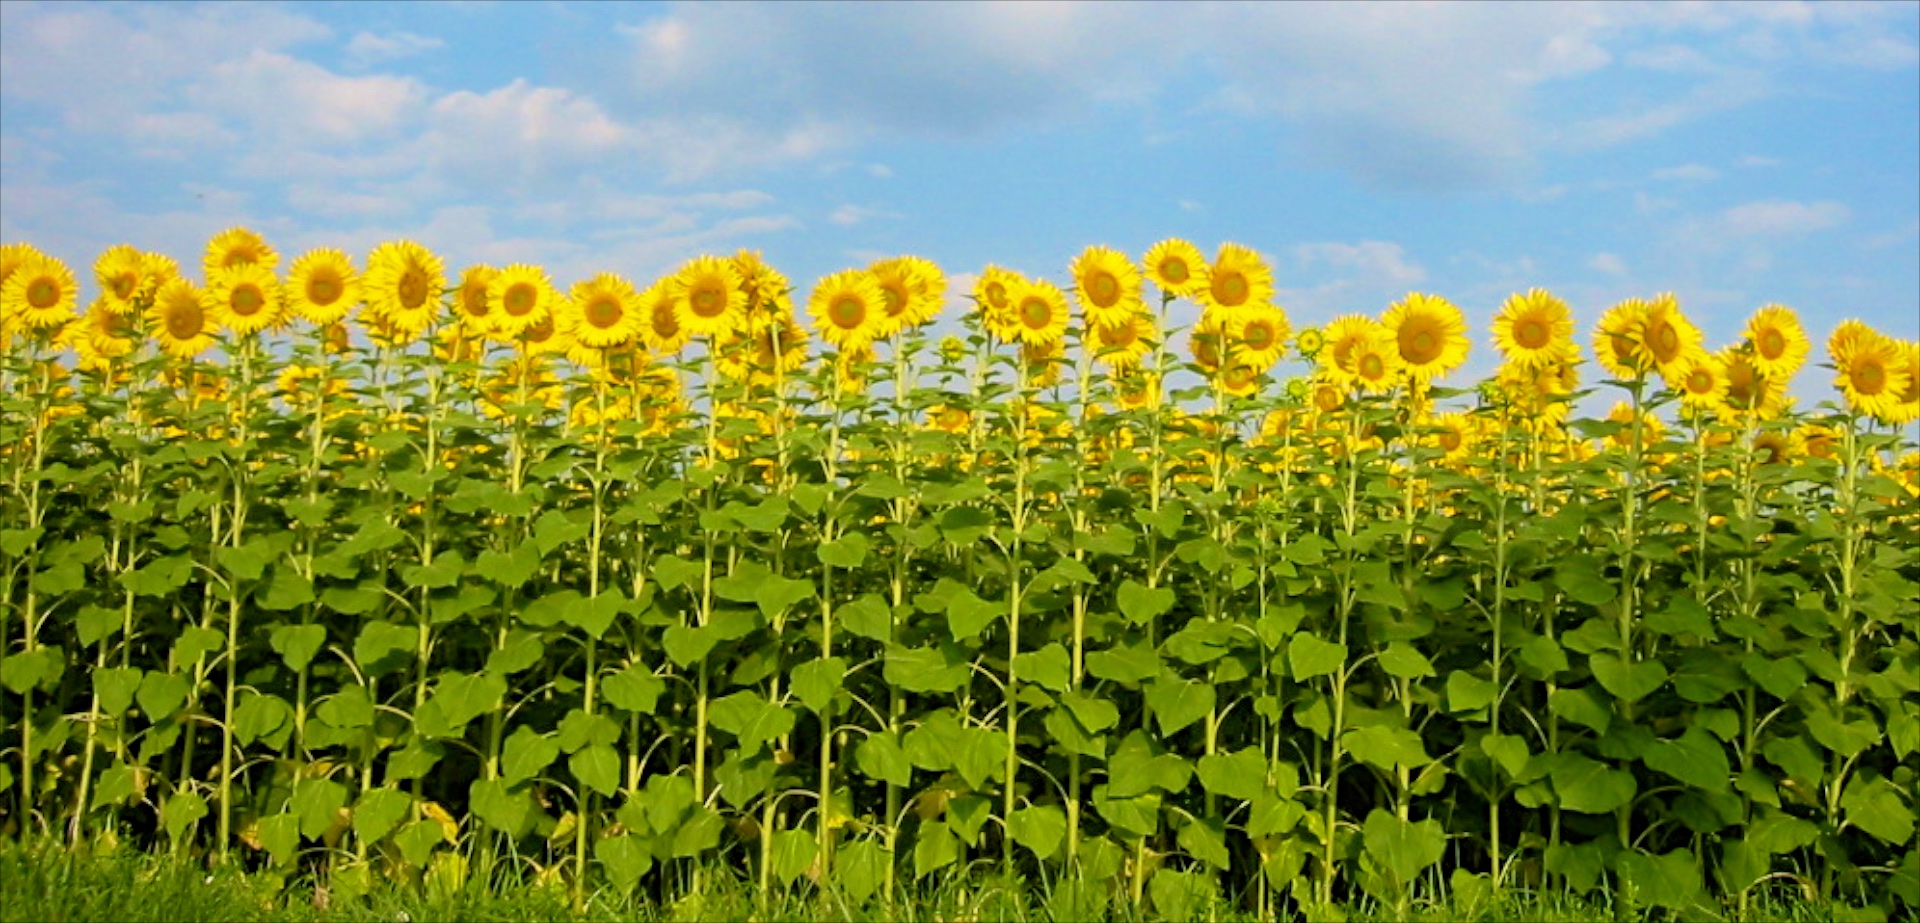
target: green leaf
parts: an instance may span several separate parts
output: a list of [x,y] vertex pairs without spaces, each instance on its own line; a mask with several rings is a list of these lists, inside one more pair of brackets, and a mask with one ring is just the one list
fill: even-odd
[[1595,653],[1589,657],[1589,667],[1600,685],[1622,702],[1633,703],[1657,690],[1666,683],[1669,674],[1665,666],[1655,659],[1630,663],[1611,653]]
[[507,635],[500,645],[489,653],[485,668],[488,673],[505,677],[524,671],[539,663],[544,654],[545,643],[540,632],[514,628]]
[[[475,816],[490,827],[516,837],[524,836],[531,826],[534,807],[530,794],[524,791],[511,792],[505,779],[481,779],[473,781],[469,790],[469,803]],[[554,751],[557,756],[557,746]]]
[[603,698],[614,707],[633,713],[649,715],[654,714],[659,699],[666,689],[666,680],[638,663],[629,666],[621,672],[608,676],[602,683],[600,689]]
[[697,586],[705,572],[705,562],[688,560],[669,555],[661,555],[651,559],[651,578],[663,588],[669,590],[687,586]]
[[374,705],[365,688],[359,685],[349,685],[321,701],[316,708],[316,715],[333,729],[352,730],[368,727],[373,724],[375,713]]
[[234,735],[239,744],[244,746],[266,738],[290,724],[294,716],[292,707],[276,695],[253,693],[244,696],[236,707],[233,715]]
[[898,738],[890,730],[871,733],[854,748],[855,763],[861,773],[869,778],[904,788],[911,783],[912,765]]
[[1288,664],[1294,679],[1302,681],[1336,672],[1344,666],[1347,658],[1347,649],[1345,645],[1335,642],[1324,641],[1308,632],[1299,632],[1293,636],[1288,646]]
[[1845,810],[1846,822],[1891,845],[1898,846],[1908,843],[1913,836],[1916,819],[1893,785],[1885,779],[1858,774],[1849,781],[1841,797],[1841,805]]
[[836,656],[809,661],[794,668],[791,672],[791,688],[795,696],[810,710],[816,713],[824,712],[834,697],[842,688],[848,669],[847,660]]
[[881,596],[869,592],[841,606],[834,613],[834,619],[837,625],[853,635],[875,641],[887,642],[892,640],[893,617],[891,608]]
[[954,640],[965,642],[974,638],[1006,613],[1006,604],[983,600],[970,589],[944,577],[939,584],[951,584],[946,599],[945,611],[951,636]]
[[508,785],[515,785],[533,778],[545,770],[560,755],[561,747],[554,737],[537,732],[522,724],[514,732],[505,743],[501,767],[503,780]]
[[815,585],[810,581],[772,575],[761,579],[756,588],[753,600],[768,619],[775,618],[792,606],[804,600],[812,598],[815,592]]
[[556,741],[564,753],[573,753],[588,745],[611,745],[617,742],[621,734],[620,725],[605,715],[598,713],[589,713],[577,707],[568,712],[563,718],[555,736]]
[[265,539],[257,539],[237,547],[228,546],[216,548],[214,554],[216,562],[235,580],[244,582],[258,580],[277,554],[274,544]]
[[530,539],[522,542],[509,552],[503,552],[493,549],[484,550],[476,558],[474,571],[506,589],[517,589],[525,584],[538,572],[541,562],[541,553],[536,543]]
[[1153,649],[1142,642],[1138,644],[1118,644],[1111,648],[1086,654],[1085,662],[1088,673],[1095,677],[1131,685],[1159,675],[1162,669],[1159,657]]
[[296,814],[286,812],[262,818],[259,823],[259,833],[262,844],[271,856],[275,867],[285,867],[296,858],[300,841],[299,820]]
[[857,568],[865,559],[871,545],[865,534],[860,532],[851,532],[832,541],[821,543],[817,549],[817,556],[821,563],[830,566],[845,569]]
[[1531,756],[1525,738],[1518,735],[1492,733],[1488,733],[1479,740],[1479,749],[1506,770],[1509,777],[1518,776],[1526,766]]
[[712,726],[733,734],[742,749],[749,752],[758,748],[764,743],[791,731],[795,723],[795,716],[787,709],[769,702],[756,691],[743,690],[714,701],[709,708],[709,720]]
[[1133,625],[1143,625],[1171,610],[1177,598],[1173,590],[1165,587],[1148,587],[1130,578],[1122,581],[1116,592],[1116,599],[1120,612]]
[[1398,888],[1404,889],[1425,870],[1438,862],[1445,852],[1446,836],[1440,822],[1430,819],[1416,822],[1402,819],[1382,808],[1374,808],[1366,817],[1363,827],[1363,843],[1365,851],[1394,881]]
[[325,626],[317,624],[302,625],[284,625],[275,627],[269,637],[269,646],[280,656],[290,669],[297,671],[304,669],[310,664],[325,644],[327,632]]
[[1492,682],[1462,669],[1449,674],[1446,684],[1447,710],[1455,713],[1473,711],[1485,708],[1493,702],[1499,688]]
[[1197,775],[1202,785],[1207,791],[1224,797],[1247,801],[1256,800],[1266,789],[1267,759],[1258,747],[1248,747],[1231,754],[1214,754],[1202,756],[1197,763]]
[[620,755],[611,745],[595,743],[577,751],[570,756],[568,766],[577,780],[605,797],[618,790],[621,770]]
[[599,861],[618,891],[624,894],[630,893],[642,877],[653,867],[653,856],[640,836],[629,833],[596,840],[594,847],[594,856]]
[[627,599],[623,591],[618,588],[610,588],[591,598],[581,598],[564,609],[563,620],[572,627],[578,628],[595,640],[602,638],[626,605]]
[[1554,689],[1549,697],[1549,712],[1599,733],[1604,734],[1610,726],[1613,714],[1603,698],[1590,687],[1576,687]]
[[123,715],[132,705],[143,676],[142,670],[135,667],[105,667],[92,671],[92,683],[101,713],[111,718],[117,718]]
[[64,651],[59,646],[47,645],[29,652],[14,654],[0,661],[0,684],[17,695],[23,695],[30,689],[52,687],[64,673],[65,661]]
[[1787,700],[1806,685],[1807,672],[1797,659],[1791,658],[1772,659],[1757,651],[1747,653],[1741,663],[1741,669],[1764,691],[1778,699]]
[[1574,555],[1554,568],[1554,583],[1573,601],[1592,606],[1600,606],[1612,601],[1616,597],[1618,589],[1614,582],[1603,578],[1598,562],[1589,555]]
[[355,661],[368,676],[378,676],[400,669],[411,656],[420,641],[420,631],[418,627],[382,621],[373,621],[364,624],[354,646]]
[[340,812],[347,804],[348,792],[344,785],[326,778],[299,779],[293,784],[290,806],[299,817],[302,835],[309,839],[319,839],[338,821]]
[[222,632],[209,628],[195,625],[186,627],[176,640],[172,653],[173,662],[185,667],[194,663],[208,653],[224,649],[225,645],[225,638]]
[[1051,691],[1058,693],[1064,692],[1069,685],[1071,664],[1069,654],[1059,642],[1053,642],[1038,650],[1021,653],[1013,660],[1018,679],[1035,683]]
[[1178,678],[1170,673],[1165,673],[1145,688],[1145,700],[1158,725],[1162,738],[1168,737],[1207,716],[1216,705],[1216,694],[1213,685]]
[[834,867],[836,883],[845,893],[847,899],[860,906],[879,889],[884,882],[890,856],[879,844],[867,839],[861,839],[847,844],[838,852]]
[[262,608],[277,611],[291,610],[308,604],[315,600],[312,581],[292,567],[283,564],[275,566],[273,578],[266,589],[259,594],[258,603]]
[[559,547],[586,538],[591,530],[591,523],[586,521],[574,521],[563,510],[551,509],[541,515],[535,522],[532,537],[542,558],[546,557]]
[[[190,681],[180,674],[157,672],[146,673],[141,679],[135,696],[141,710],[149,720],[156,723],[172,715],[186,703],[192,687]],[[21,655],[7,659],[10,663]]]
[[719,641],[715,634],[702,628],[679,625],[670,625],[662,633],[662,646],[671,661],[676,665],[684,669],[705,659]]
[[431,859],[434,848],[444,842],[446,834],[440,822],[431,818],[425,818],[408,823],[401,827],[393,838],[407,864],[416,868],[425,869]]
[[783,885],[790,885],[810,868],[818,856],[818,840],[815,834],[801,830],[782,830],[773,834],[771,852],[772,874]]
[[1062,695],[1060,701],[1072,714],[1079,724],[1089,732],[1097,734],[1116,725],[1119,719],[1119,710],[1110,700],[1097,698],[1078,690],[1071,690]]
[[1157,791],[1128,797],[1113,795],[1111,784],[1095,785],[1093,792],[1094,807],[1101,817],[1118,832],[1134,837],[1146,837],[1157,834],[1162,797]]
[[1632,773],[1614,769],[1579,754],[1561,753],[1550,774],[1553,786],[1563,809],[1590,814],[1607,814],[1628,804],[1638,791]]
[[1182,826],[1176,837],[1176,842],[1187,854],[1208,864],[1221,871],[1227,871],[1230,866],[1230,856],[1226,845],[1224,819],[1216,817],[1196,819]]
[[1326,553],[1332,546],[1323,538],[1314,534],[1305,534],[1294,537],[1280,548],[1281,556],[1289,562],[1304,567],[1316,567],[1324,563]]
[[959,650],[947,647],[915,648],[892,646],[887,650],[883,667],[883,677],[887,683],[908,692],[929,693],[946,693],[954,691],[966,684],[971,677],[971,671],[968,661]]
[[184,839],[189,830],[208,814],[208,807],[204,798],[191,791],[177,792],[166,800],[160,809],[162,824],[170,839],[178,843]]
[[1563,648],[1553,638],[1543,635],[1534,635],[1519,647],[1519,657],[1522,664],[1528,667],[1544,678],[1550,678],[1569,669],[1570,665]]
[[945,823],[923,822],[914,849],[914,857],[916,877],[923,878],[957,861],[960,853],[960,842]]
[[1389,675],[1403,679],[1414,679],[1435,675],[1434,667],[1428,659],[1410,644],[1403,642],[1393,642],[1378,655],[1378,662]]
[[1673,777],[1697,790],[1709,792],[1729,791],[1731,771],[1725,748],[1711,733],[1699,726],[1690,726],[1679,738],[1656,740],[1641,759],[1648,767]]
[[410,795],[392,788],[376,788],[363,793],[352,811],[352,824],[355,834],[363,843],[371,844],[383,838],[396,827],[412,807],[412,799]]
[[1037,857],[1044,860],[1052,857],[1064,841],[1067,825],[1065,814],[1057,805],[1041,805],[1016,809],[1008,818],[1008,831],[1014,842],[1034,852]]
[[1400,768],[1416,768],[1432,761],[1425,751],[1419,734],[1409,729],[1378,725],[1353,728],[1341,737],[1343,747],[1358,759],[1383,770],[1391,771]]
[[1618,858],[1619,871],[1627,890],[1636,901],[1659,907],[1682,909],[1707,909],[1701,865],[1690,850],[1678,849],[1662,855],[1650,855],[1637,851],[1622,852]]

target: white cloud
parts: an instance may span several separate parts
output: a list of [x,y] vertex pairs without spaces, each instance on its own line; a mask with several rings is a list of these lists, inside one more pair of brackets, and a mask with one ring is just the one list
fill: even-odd
[[1373,282],[1390,283],[1389,288],[1416,285],[1427,279],[1427,272],[1423,267],[1407,260],[1404,249],[1400,244],[1374,240],[1368,240],[1353,244],[1334,242],[1305,244],[1294,248],[1294,256],[1303,267],[1322,264],[1349,270]]
[[1685,164],[1680,166],[1658,169],[1652,173],[1653,179],[1660,180],[1690,182],[1705,182],[1717,179],[1720,175],[1719,170],[1700,164]]
[[1782,162],[1775,158],[1759,155],[1749,154],[1742,156],[1736,161],[1736,165],[1742,168],[1753,168],[1777,166]]
[[849,204],[843,204],[834,210],[829,216],[828,220],[837,226],[848,227],[881,217],[894,217],[891,213],[866,207]]
[[345,47],[346,59],[351,67],[364,68],[375,64],[414,56],[441,49],[446,46],[442,39],[402,31],[384,35],[377,35],[364,31],[355,34]]
[[1618,276],[1627,274],[1628,270],[1626,264],[1618,255],[1608,252],[1603,252],[1597,254],[1588,261],[1587,267],[1606,274]]
[[324,150],[350,146],[372,139],[392,138],[416,124],[429,95],[427,89],[413,78],[378,75],[355,77],[340,76],[312,63],[275,52],[256,51],[247,57],[218,64],[187,88],[185,98],[203,110],[231,116],[252,132],[269,135],[273,144]]
[[1808,203],[1776,200],[1749,203],[1727,209],[1719,215],[1718,223],[1725,233],[1736,236],[1791,236],[1829,229],[1845,222],[1851,215],[1851,210],[1839,202],[1825,201]]

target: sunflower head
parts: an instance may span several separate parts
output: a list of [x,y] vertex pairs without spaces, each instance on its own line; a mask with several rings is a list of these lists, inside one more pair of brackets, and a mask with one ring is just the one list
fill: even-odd
[[1745,341],[1752,352],[1755,365],[1767,374],[1788,380],[1798,372],[1810,353],[1811,344],[1796,314],[1792,309],[1776,304],[1768,304],[1757,310],[1748,320],[1743,333]]
[[1051,282],[1044,280],[1032,280],[1018,287],[1012,298],[1016,325],[1015,340],[1023,345],[1046,345],[1062,340],[1067,327],[1068,309],[1064,292]]
[[565,322],[580,345],[592,349],[611,349],[625,346],[637,337],[642,323],[639,299],[631,284],[622,277],[608,273],[602,273],[575,285],[566,304]]
[[1535,288],[1509,297],[1493,320],[1494,343],[1508,361],[1531,366],[1546,363],[1572,347],[1573,322],[1571,313],[1565,302],[1544,289]]
[[1137,366],[1142,358],[1150,351],[1157,334],[1152,316],[1142,307],[1134,312],[1121,323],[1115,326],[1094,325],[1085,343],[1094,350],[1094,360],[1110,367],[1116,368]]
[[1368,393],[1385,393],[1398,384],[1406,374],[1407,367],[1393,337],[1367,339],[1355,347],[1350,356],[1353,369],[1349,378],[1352,385]]
[[699,256],[685,263],[673,277],[671,295],[677,322],[692,336],[718,336],[745,324],[748,299],[741,289],[740,278],[731,261],[711,256]]
[[1324,332],[1319,328],[1306,328],[1297,333],[1294,340],[1295,347],[1303,358],[1311,361],[1316,359],[1318,355],[1326,345],[1326,338]]
[[985,267],[975,284],[972,296],[979,308],[983,329],[999,342],[1014,342],[1018,328],[1018,321],[1014,311],[1014,295],[1026,281],[1021,274],[990,263]]
[[209,240],[203,259],[203,272],[210,285],[215,274],[220,270],[240,265],[260,265],[271,271],[277,268],[280,254],[259,234],[245,227],[234,227],[219,233]]
[[176,277],[161,287],[145,315],[150,335],[167,354],[183,360],[196,356],[212,345],[218,328],[216,320],[210,316],[201,293],[188,279]]
[[487,310],[490,334],[502,342],[517,343],[535,329],[550,322],[561,297],[541,267],[525,264],[511,264],[493,275],[487,284]]
[[650,351],[660,355],[671,355],[679,352],[690,341],[690,334],[680,323],[674,308],[671,277],[658,280],[639,293],[636,309],[642,319],[640,337]]
[[1270,303],[1275,295],[1273,270],[1255,251],[1242,245],[1228,242],[1222,244],[1213,262],[1204,268],[1205,287],[1198,294],[1206,310],[1230,316],[1240,311]]
[[281,322],[285,314],[286,304],[283,286],[268,266],[258,263],[240,263],[215,271],[202,295],[207,312],[219,326],[240,337],[251,337]]
[[492,331],[493,319],[488,293],[489,284],[499,271],[496,267],[486,264],[474,264],[463,270],[454,298],[454,303],[457,319],[470,335],[487,335]]
[[1688,414],[1698,419],[1725,414],[1728,384],[1724,363],[1718,356],[1702,353],[1690,359],[1677,377],[1675,387]]
[[1144,254],[1145,273],[1162,292],[1164,298],[1196,296],[1206,287],[1206,260],[1198,248],[1190,242],[1182,239],[1172,238],[1155,244]]
[[946,281],[944,274],[934,262],[916,256],[901,256],[873,262],[868,268],[884,298],[884,311],[877,321],[877,338],[885,338],[906,329],[918,327],[931,321],[939,312],[944,296]]
[[308,252],[294,262],[287,281],[292,310],[317,326],[323,327],[342,321],[360,300],[359,277],[348,255],[336,249],[320,248]]
[[1465,321],[1459,309],[1444,298],[1420,293],[1410,293],[1406,298],[1391,305],[1382,320],[1382,325],[1388,330],[1406,370],[1416,381],[1424,383],[1453,370],[1465,361],[1470,347]]
[[791,284],[787,277],[766,263],[759,252],[743,249],[730,259],[740,282],[740,289],[747,300],[746,313],[756,322],[774,315],[792,312]]
[[1130,323],[1131,319],[1142,307],[1141,278],[1138,270],[1127,256],[1110,247],[1094,246],[1088,248],[1071,262],[1070,271],[1074,281],[1074,294],[1090,327],[1117,326]]
[[59,259],[34,251],[19,258],[0,287],[0,316],[5,318],[7,327],[46,337],[51,336],[76,316],[78,284],[71,270]]
[[1322,373],[1342,383],[1348,383],[1356,372],[1354,357],[1359,349],[1375,341],[1391,340],[1391,332],[1375,319],[1361,315],[1343,315],[1330,322],[1324,330],[1324,347],[1316,351],[1316,360]]
[[1786,407],[1786,382],[1761,371],[1753,361],[1750,351],[1738,348],[1726,348],[1715,354],[1726,378],[1723,413],[1730,421],[1748,419],[1766,420],[1778,416]]
[[1685,317],[1671,292],[1652,299],[1642,319],[1642,350],[1669,387],[1673,387],[1686,364],[1692,359],[1703,353],[1702,332]]
[[439,257],[415,242],[402,240],[380,244],[370,254],[362,288],[366,310],[388,333],[390,342],[400,346],[417,338],[439,319],[446,282],[444,264]]
[[152,288],[148,286],[146,277],[149,264],[145,254],[130,245],[118,244],[105,250],[94,264],[95,277],[108,310],[124,314],[137,313],[143,306],[139,303],[151,297]]
[[1617,304],[1604,313],[1596,329],[1594,348],[1597,359],[1610,374],[1620,380],[1640,380],[1653,366],[1653,361],[1645,346],[1645,321],[1651,306],[1642,299],[1629,299]]
[[1289,320],[1281,309],[1271,305],[1256,307],[1243,312],[1226,326],[1234,363],[1243,363],[1262,372],[1271,368],[1283,357],[1291,331]]
[[849,269],[825,277],[817,283],[809,299],[809,312],[823,340],[842,352],[859,349],[876,340],[886,309],[886,296],[874,275],[867,270]]
[[1905,422],[1904,397],[1910,386],[1909,362],[1902,343],[1855,322],[1843,322],[1844,332],[1837,330],[1830,344],[1836,371],[1835,383],[1853,412],[1871,416],[1883,422],[1896,424]]

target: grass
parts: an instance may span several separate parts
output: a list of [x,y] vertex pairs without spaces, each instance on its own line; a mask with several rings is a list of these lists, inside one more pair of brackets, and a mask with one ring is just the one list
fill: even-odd
[[[233,866],[213,868],[192,857],[158,856],[123,850],[110,853],[75,852],[57,844],[0,842],[0,923],[57,923],[108,920],[148,923],[287,921],[393,923],[438,920],[496,923],[735,920],[776,923],[931,921],[969,923],[1086,920],[1086,908],[1050,900],[1046,883],[955,877],[918,889],[905,904],[852,906],[835,899],[831,889],[790,893],[764,901],[752,884],[709,872],[709,887],[700,894],[665,903],[598,892],[575,914],[565,885],[517,883],[494,889],[476,880],[452,890],[376,879],[362,896],[342,898],[307,874],[288,878]],[[1333,918],[1365,923],[1405,920],[1409,923],[1620,923],[1609,905],[1563,895],[1512,893],[1491,904],[1468,908],[1449,904],[1418,904],[1403,918],[1385,907],[1363,904],[1340,908]],[[1794,923],[1886,919],[1878,909],[1763,899],[1735,923]],[[1108,906],[1105,919],[1120,923],[1156,919],[1128,903]],[[1223,923],[1260,919],[1243,909],[1219,908],[1213,918]],[[1626,919],[1671,919],[1657,915],[1633,914]]]

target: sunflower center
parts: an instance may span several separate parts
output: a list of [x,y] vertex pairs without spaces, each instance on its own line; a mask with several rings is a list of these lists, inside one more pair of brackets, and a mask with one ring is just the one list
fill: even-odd
[[59,302],[59,288],[54,281],[44,278],[36,278],[28,285],[27,296],[28,303],[35,309],[45,309],[53,306]]
[[461,307],[468,316],[475,318],[484,318],[488,312],[488,308],[484,286],[467,286],[462,290],[461,301]]
[[1672,324],[1662,323],[1655,328],[1653,337],[1651,339],[1657,356],[1670,359],[1677,355],[1680,347],[1680,340],[1678,332]]
[[1711,393],[1714,381],[1711,373],[1704,370],[1696,369],[1687,376],[1684,383],[1688,390],[1697,395],[1705,395]]
[[188,340],[198,336],[204,327],[204,318],[197,305],[187,304],[175,304],[167,309],[163,317],[165,328],[170,336],[176,340]]
[[1777,360],[1785,354],[1787,347],[1786,339],[1781,331],[1769,328],[1763,332],[1757,345],[1762,356],[1769,360]]
[[613,327],[621,321],[624,313],[616,299],[606,296],[601,296],[590,301],[583,313],[588,323],[597,328],[606,329]]
[[1276,332],[1271,324],[1266,322],[1255,322],[1247,325],[1243,332],[1243,341],[1248,348],[1257,351],[1267,350],[1274,342],[1276,338]]
[[1450,453],[1459,450],[1463,443],[1463,439],[1459,432],[1449,429],[1439,434],[1438,444],[1443,450]]
[[404,308],[411,310],[419,309],[427,299],[428,284],[425,274],[417,269],[409,269],[402,276],[397,287],[399,298]]
[[1186,283],[1191,275],[1188,265],[1184,260],[1175,257],[1166,259],[1160,264],[1159,271],[1160,275],[1168,282],[1178,285]]
[[885,302],[885,309],[888,317],[897,317],[904,312],[909,299],[904,287],[896,283],[882,284],[881,289]]
[[1403,357],[1409,362],[1416,365],[1424,365],[1435,361],[1439,356],[1439,340],[1434,331],[1423,326],[1404,332],[1400,338],[1400,344]]
[[843,295],[830,302],[828,315],[834,325],[845,330],[852,330],[861,326],[866,319],[867,307],[865,301],[853,295]]
[[1109,347],[1120,348],[1130,346],[1137,341],[1138,337],[1135,325],[1131,323],[1126,323],[1118,327],[1110,328],[1102,326],[1098,327],[1098,334],[1102,344]]
[[1228,271],[1215,275],[1210,288],[1215,301],[1225,307],[1236,307],[1244,303],[1248,299],[1250,292],[1250,284],[1244,274],[1236,271]]
[[992,308],[1002,309],[1007,305],[1008,295],[1004,284],[997,281],[986,283],[984,288],[985,300]]
[[1051,324],[1053,317],[1052,308],[1044,298],[1036,297],[1028,297],[1021,302],[1019,309],[1019,315],[1023,324],[1034,330],[1043,330]]
[[727,301],[725,294],[713,285],[702,285],[690,294],[689,301],[692,311],[700,317],[709,319],[717,317],[725,312]]
[[229,304],[233,312],[243,317],[250,317],[258,313],[263,307],[265,303],[264,295],[258,287],[248,283],[234,289],[231,295]]
[[1342,396],[1337,389],[1323,386],[1315,390],[1313,397],[1316,408],[1322,412],[1330,413],[1338,409],[1343,402]]
[[537,294],[533,285],[524,281],[510,286],[504,294],[503,305],[508,314],[517,317],[525,316],[533,310],[536,300]]
[[113,279],[112,288],[116,298],[123,300],[130,299],[137,285],[136,277],[128,273],[122,273]]
[[1120,287],[1116,278],[1109,272],[1096,270],[1090,276],[1087,282],[1086,289],[1089,298],[1096,307],[1109,308],[1119,302]]
[[1386,370],[1383,358],[1376,353],[1369,352],[1361,357],[1358,366],[1359,374],[1370,380],[1378,380],[1384,377]]
[[1867,361],[1856,366],[1852,371],[1850,377],[1856,391],[1864,395],[1873,396],[1881,394],[1885,389],[1887,382],[1886,370],[1879,362]]
[[343,291],[343,287],[338,279],[327,276],[317,276],[309,280],[307,287],[307,299],[315,305],[330,305],[340,297]]
[[1514,339],[1522,348],[1530,350],[1537,350],[1545,347],[1551,339],[1546,325],[1538,320],[1529,318],[1522,321],[1514,327]]

